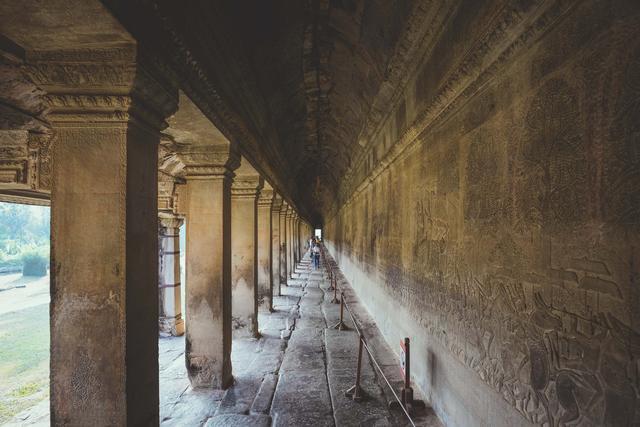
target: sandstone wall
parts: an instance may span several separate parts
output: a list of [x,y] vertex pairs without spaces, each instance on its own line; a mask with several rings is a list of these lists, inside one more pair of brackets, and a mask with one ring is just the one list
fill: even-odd
[[[494,6],[471,5],[451,18],[454,23],[415,74],[373,142],[367,162],[344,184],[340,209],[324,225],[325,243],[394,348],[402,336],[412,337],[412,373],[446,425],[526,425],[551,421],[554,426],[569,422],[585,425],[639,425],[640,421],[640,33],[639,7],[631,2],[582,2],[529,2],[536,10],[528,9],[514,17]],[[491,33],[486,28],[495,18],[506,22]]]

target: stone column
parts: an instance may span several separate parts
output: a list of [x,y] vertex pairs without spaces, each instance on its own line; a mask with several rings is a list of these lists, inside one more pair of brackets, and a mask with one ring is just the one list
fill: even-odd
[[232,326],[231,319],[231,183],[234,175],[233,170],[239,165],[239,157],[229,146],[191,146],[182,155],[185,165],[187,189],[186,294],[186,364],[190,381],[193,387],[227,388],[232,382],[231,351]]
[[293,255],[294,248],[293,227],[293,218],[294,212],[293,208],[289,205],[287,216],[287,274],[287,278],[292,278],[294,271],[295,267]]
[[294,212],[292,218],[292,238],[293,243],[292,248],[293,256],[292,254],[293,266],[292,270],[295,274],[295,269],[299,261],[298,253],[298,249],[297,226],[298,219],[296,211]]
[[257,219],[258,237],[257,241],[258,249],[258,297],[259,305],[270,312],[273,311],[273,287],[272,264],[272,216],[271,212],[273,199],[273,189],[266,182],[258,199],[258,215]]
[[282,199],[279,195],[274,193],[271,212],[272,224],[272,237],[271,241],[272,247],[272,284],[277,288],[276,292],[279,297],[281,294],[280,279],[281,275],[280,256],[280,236],[281,232],[280,221],[280,212],[282,205]]
[[301,238],[302,219],[298,218],[297,226],[296,229],[296,233],[298,245],[297,246],[298,256],[298,260],[300,261],[302,257],[303,254],[302,249],[303,245],[303,241]]
[[283,202],[279,215],[280,231],[280,249],[279,253],[280,259],[280,285],[287,285],[288,274],[287,253],[287,220],[288,206],[287,202]]
[[257,277],[258,273],[257,262],[257,198],[264,181],[254,169],[244,159],[232,186],[231,231],[232,263],[232,321],[234,337],[258,337],[258,291]]
[[51,210],[51,343],[50,364],[52,425],[159,425],[158,346],[158,227],[157,204],[157,149],[165,118],[176,109],[178,88],[157,84],[164,79],[148,75],[155,67],[143,68],[138,61],[134,46],[117,49],[93,51],[89,49],[63,52],[33,52],[28,59],[34,81],[45,91],[49,109],[48,119],[53,129],[53,160]]
[[180,280],[181,276],[180,261],[180,227],[184,221],[183,219],[172,215],[160,214],[159,220],[159,331],[161,336],[182,336],[185,330],[181,306],[181,285]]

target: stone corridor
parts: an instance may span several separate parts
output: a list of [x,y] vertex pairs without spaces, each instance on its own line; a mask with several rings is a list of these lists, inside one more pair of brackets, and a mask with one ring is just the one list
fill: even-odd
[[[309,270],[308,249],[318,234],[356,315],[381,367],[399,391],[399,355],[410,354],[411,368],[404,381],[425,398],[436,415],[424,414],[418,423],[460,427],[636,427],[640,419],[640,0],[191,0],[1,0],[0,5],[0,202],[50,205],[50,301],[48,314],[50,423],[54,426],[267,425],[390,425],[400,418],[388,410],[389,389],[365,356],[361,381],[369,398],[355,405],[343,394],[352,384],[358,349],[357,332],[333,330],[341,309],[328,292],[327,272]],[[14,244],[1,234],[4,249]]]
[[[366,355],[362,376],[362,385],[366,398],[361,402],[355,402],[344,395],[344,391],[353,385],[357,360],[357,339],[351,319],[344,317],[349,329],[341,331],[332,328],[339,321],[339,304],[332,303],[333,292],[328,290],[330,285],[326,269],[314,270],[307,253],[295,270],[294,276],[282,290],[281,295],[273,297],[274,312],[260,311],[258,322],[261,326],[259,339],[237,338],[233,340],[232,359],[235,382],[227,391],[190,388],[184,364],[184,336],[161,338],[159,342],[160,364],[160,422],[162,426],[258,427],[277,426],[352,426],[356,425],[405,426],[409,424],[401,410],[389,410],[387,404],[394,398]],[[358,301],[347,281],[342,278],[339,285],[346,296],[383,371],[398,392],[402,385],[398,357],[387,345],[371,318]],[[415,414],[414,421],[418,426],[437,427],[442,425],[433,412],[426,409]]]

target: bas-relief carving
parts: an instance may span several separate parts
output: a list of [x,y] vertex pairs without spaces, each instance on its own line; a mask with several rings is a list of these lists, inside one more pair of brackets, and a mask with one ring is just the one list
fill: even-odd
[[27,189],[36,191],[49,192],[51,188],[51,160],[50,147],[52,140],[51,135],[18,130],[14,131],[0,131],[0,184],[3,184],[3,188],[12,189]]
[[587,216],[588,202],[587,193],[587,149],[584,136],[580,130],[580,113],[577,109],[578,99],[571,87],[562,79],[551,79],[541,87],[531,103],[524,119],[525,131],[526,135],[514,162],[515,192],[519,195],[517,205],[518,217],[523,223],[550,231],[559,231],[563,227],[580,221]]
[[640,179],[640,118],[640,46],[631,52],[631,56],[626,64],[622,78],[622,86],[616,97],[609,137],[610,145],[603,175],[604,182],[603,186],[610,190],[605,193],[603,211],[608,221],[624,223],[633,223],[638,224],[640,220],[640,189],[637,184]]
[[[637,294],[638,260],[633,248],[638,245],[638,139],[640,118],[638,49],[632,49],[613,65],[624,70],[622,89],[602,95],[616,101],[598,105],[605,130],[595,138],[584,130],[589,129],[586,92],[599,82],[579,79],[588,72],[576,66],[559,75],[551,73],[520,105],[513,106],[512,118],[501,117],[502,123],[485,124],[465,137],[466,155],[443,153],[443,147],[416,156],[415,162],[426,162],[417,181],[407,177],[411,162],[397,162],[358,195],[327,224],[327,237],[336,242],[339,251],[352,259],[362,259],[358,222],[367,215],[364,201],[376,194],[373,211],[387,208],[387,219],[374,218],[369,242],[382,251],[379,269],[387,293],[410,311],[429,339],[437,339],[529,421],[550,426],[579,425],[640,425],[640,335],[638,331]],[[448,179],[429,158],[448,159],[447,164],[459,162],[464,181],[439,192],[438,182]],[[456,200],[455,192],[461,192],[465,234],[456,237],[455,216],[444,207]],[[598,78],[616,78],[615,70],[594,74]],[[591,185],[597,173],[603,173],[601,186]],[[409,257],[401,248],[411,244]],[[512,128],[497,132],[505,123]]]

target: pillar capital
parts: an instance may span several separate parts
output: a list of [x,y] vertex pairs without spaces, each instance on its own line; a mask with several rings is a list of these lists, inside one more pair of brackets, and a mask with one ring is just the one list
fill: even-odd
[[48,51],[32,51],[27,53],[25,71],[36,84],[45,91],[44,100],[49,110],[47,118],[52,124],[60,126],[68,125],[77,126],[85,122],[89,127],[102,122],[124,123],[134,121],[156,129],[166,127],[165,119],[176,111],[178,99],[177,83],[169,80],[155,71],[159,67],[148,60],[142,61],[134,45],[124,47],[105,49],[83,49]]
[[264,184],[263,178],[258,175],[253,176],[245,175],[237,176],[233,181],[231,188],[231,194],[233,198],[257,198]]
[[159,217],[163,216],[166,217],[174,217],[179,216],[180,207],[179,196],[179,185],[185,182],[183,178],[176,177],[163,172],[164,171],[158,170],[158,205]]
[[272,203],[272,211],[278,213],[279,213],[282,208],[283,204],[283,200],[281,196],[274,190],[273,194]]
[[184,222],[184,218],[177,216],[169,214],[159,213],[158,219],[160,227],[165,228],[180,228]]
[[251,198],[256,199],[260,191],[264,185],[264,180],[260,175],[244,157],[241,156],[239,166],[236,171],[236,174],[231,187],[231,193],[233,198]]
[[185,165],[184,172],[188,180],[201,179],[231,179],[235,176],[234,172],[240,165],[240,156],[234,144],[205,145],[205,143],[200,145],[189,145],[180,149],[181,158]]
[[274,194],[274,190],[271,188],[266,188],[267,183],[265,186],[266,187],[261,190],[258,200],[258,207],[261,208],[271,208],[273,204]]

